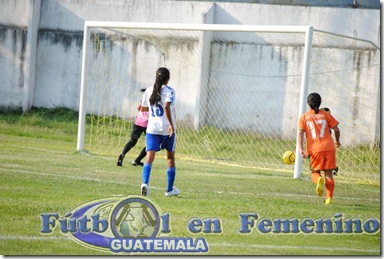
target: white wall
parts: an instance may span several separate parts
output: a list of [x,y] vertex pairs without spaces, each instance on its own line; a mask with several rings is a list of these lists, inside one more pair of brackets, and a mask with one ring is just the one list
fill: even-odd
[[[318,29],[369,40],[378,46],[380,41],[379,26],[379,20],[380,10],[374,9],[333,8],[259,4],[198,2],[155,0],[115,0],[111,1],[99,0],[58,0],[54,1],[42,1],[39,37],[37,53],[36,84],[34,106],[54,107],[60,105],[76,108],[78,100],[80,79],[81,40],[84,21],[90,20],[154,22],[205,23],[204,16],[208,11],[214,9],[214,18],[207,21],[217,23],[271,25],[311,25]],[[23,100],[20,89],[21,81],[24,77],[22,70],[17,68],[23,58],[24,53],[22,47],[24,38],[20,36],[28,24],[29,2],[22,0],[2,0],[0,4],[0,25],[17,31],[17,39],[8,32],[2,30],[0,49],[2,54],[0,61],[0,70],[2,74],[0,92],[2,100],[0,105],[20,105]],[[19,46],[13,51],[13,46]],[[9,55],[16,58],[9,59]]]
[[279,5],[257,4],[253,5],[236,3],[221,3],[217,5],[217,9],[215,23],[231,23],[263,25],[301,25],[306,26],[311,25],[316,29],[341,34],[347,36],[355,37],[371,41],[378,46],[380,45],[380,35],[379,31],[380,27],[380,14],[379,10],[373,9],[334,8],[324,7],[316,7],[294,6]]
[[[82,46],[82,35],[84,20],[150,22],[173,23],[209,23],[271,25],[312,25],[316,29],[364,39],[380,46],[380,10],[374,9],[313,7],[260,4],[199,2],[158,0],[65,0],[42,0],[41,4],[38,42],[36,62],[36,84],[33,105],[39,107],[51,107],[62,106],[77,109],[79,101]],[[25,35],[29,20],[30,1],[20,0],[1,0],[0,7],[0,106],[22,106],[24,77],[23,67],[31,65],[24,62],[26,39]],[[197,109],[194,105],[199,98],[201,89],[182,85],[177,87],[179,99],[184,106],[187,114],[193,114],[202,108]],[[194,74],[180,68],[174,78],[187,78],[191,82],[198,81],[202,83],[201,78],[195,78]],[[293,118],[288,122],[276,122],[276,128],[281,131],[291,128],[297,118]],[[133,105],[131,100],[127,99],[123,102],[129,109],[133,110],[137,103]],[[281,102],[285,98],[279,97],[275,102]],[[288,94],[289,100],[296,98]],[[264,90],[274,92],[274,88]],[[264,103],[264,107],[268,107],[269,103]],[[251,127],[257,120],[247,126]],[[288,103],[284,109],[290,108]],[[198,122],[204,119],[198,118]],[[301,64],[299,59],[296,63]]]
[[18,29],[10,27],[0,27],[0,106],[22,107],[23,97],[24,73],[23,69],[25,65],[25,55],[26,45],[27,31],[23,29]]
[[29,5],[28,1],[22,0],[1,0],[0,5],[0,106],[22,107],[23,103],[23,92],[24,78],[25,56],[27,36]]
[[41,107],[66,107],[77,110],[79,105],[79,81],[81,74],[82,40],[82,35],[77,33],[69,33],[67,34],[63,32],[59,34],[52,31],[40,31],[37,52],[38,54],[36,67],[37,71],[36,80],[36,86],[34,100],[34,106]]
[[0,25],[3,26],[18,27],[25,28],[28,26],[29,12],[30,7],[29,2],[30,1],[22,0],[1,0],[0,5]]
[[54,1],[43,1],[42,10],[41,28],[46,29],[56,29],[74,31],[83,31],[83,20],[108,21],[123,21],[146,22],[152,22],[203,23],[203,15],[212,5],[212,3],[187,1],[151,0],[114,0],[110,1],[100,0],[81,0],[77,1],[67,0],[56,0]]

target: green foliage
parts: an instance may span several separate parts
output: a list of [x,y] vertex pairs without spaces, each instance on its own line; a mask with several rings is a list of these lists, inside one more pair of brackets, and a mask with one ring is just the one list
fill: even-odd
[[39,108],[33,107],[29,112],[24,115],[29,116],[35,116],[48,121],[69,122],[73,122],[77,123],[78,119],[78,112],[72,110],[68,108],[62,107],[57,107],[52,109],[44,108]]
[[78,112],[72,110],[68,108],[62,107],[57,107],[52,109],[32,107],[31,110],[25,113],[22,112],[22,108],[0,107],[0,121],[5,121],[9,123],[16,123],[22,119],[26,122],[30,122],[39,121],[36,125],[44,125],[44,123],[48,124],[52,121],[63,122],[78,122]]
[[[0,133],[11,135],[50,139],[60,139],[68,141],[72,141],[77,137],[78,113],[67,108],[62,108],[60,107],[52,109],[42,108],[37,108],[33,107],[29,112],[24,113],[19,109],[12,109],[6,108],[0,109]],[[48,132],[47,129],[51,129]]]

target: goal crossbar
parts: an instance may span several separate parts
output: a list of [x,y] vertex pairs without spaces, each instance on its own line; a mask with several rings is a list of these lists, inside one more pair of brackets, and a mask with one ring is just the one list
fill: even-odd
[[116,22],[94,21],[85,21],[84,27],[92,28],[104,28],[137,29],[147,29],[170,30],[184,30],[201,31],[205,31],[240,32],[284,32],[288,33],[290,32],[295,33],[296,32],[306,33],[313,26],[285,26],[263,25],[246,25],[224,24],[194,24],[172,23],[156,23],[134,22]]

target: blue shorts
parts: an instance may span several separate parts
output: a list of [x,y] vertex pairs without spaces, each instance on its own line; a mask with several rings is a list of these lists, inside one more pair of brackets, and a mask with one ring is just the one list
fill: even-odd
[[165,149],[170,152],[175,151],[176,145],[176,136],[175,132],[170,138],[169,135],[163,136],[165,135],[159,135],[147,133],[146,136],[146,151],[160,151],[161,149]]

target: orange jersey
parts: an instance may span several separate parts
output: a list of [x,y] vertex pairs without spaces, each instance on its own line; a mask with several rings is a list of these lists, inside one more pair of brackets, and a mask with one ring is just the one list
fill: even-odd
[[330,114],[326,112],[321,110],[316,114],[314,110],[311,109],[300,117],[299,124],[299,129],[303,130],[305,131],[306,141],[307,154],[310,155],[315,152],[329,151],[336,150],[336,149],[330,130],[340,123]]

